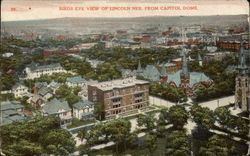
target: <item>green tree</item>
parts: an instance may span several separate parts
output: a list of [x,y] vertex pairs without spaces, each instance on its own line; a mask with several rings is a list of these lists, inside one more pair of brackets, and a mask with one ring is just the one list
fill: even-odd
[[77,136],[82,142],[85,138],[87,134],[86,130],[84,129],[82,129],[78,132]]
[[208,108],[206,107],[204,108],[197,104],[194,104],[191,108],[190,113],[193,121],[199,126],[206,127],[208,129],[209,129],[213,126],[215,121],[213,115],[213,111],[212,111]]
[[158,146],[154,143],[157,141],[157,136],[154,134],[147,134],[146,136],[145,143],[146,141],[145,146],[149,151],[149,155],[153,155],[154,152],[157,147]]
[[3,153],[10,155],[25,155],[29,156],[30,155],[41,155],[42,153],[47,154],[66,155],[74,150],[75,143],[73,138],[69,132],[65,130],[60,128],[60,123],[58,119],[47,116],[48,117],[36,116],[35,118],[29,121],[25,122],[16,122],[7,125],[1,126],[1,130],[0,133],[3,144],[2,145]]
[[205,156],[227,156],[229,151],[227,147],[227,142],[226,140],[222,138],[217,135],[213,135],[209,140],[206,147],[203,147],[200,149],[200,153]]
[[166,150],[165,155],[178,156],[190,156],[191,154],[190,138],[186,133],[186,130],[180,130],[176,131],[173,131],[167,134],[166,137]]
[[104,105],[102,103],[98,103],[94,105],[94,114],[96,115],[97,119],[101,121],[102,119],[103,121],[105,116]]
[[170,107],[168,112],[167,115],[167,119],[169,122],[169,123],[173,124],[173,128],[176,129],[183,129],[183,127],[186,123],[187,125],[187,121],[189,117],[189,115],[184,106],[180,105],[175,105]]
[[[67,131],[63,129],[54,129],[56,130],[52,130],[48,133],[42,138],[41,142],[43,142],[44,149],[47,151],[45,152],[49,154],[62,155],[67,155],[74,150],[75,142],[70,133]],[[69,139],[66,139],[67,138]]]
[[56,91],[56,97],[60,99],[63,98],[64,98],[71,94],[71,89],[66,85],[61,85]]
[[155,123],[156,121],[155,117],[151,114],[149,115],[139,116],[137,120],[138,126],[140,127],[145,126],[147,131],[152,132],[152,131],[155,127]]
[[126,150],[126,147],[130,137],[130,133],[131,125],[130,121],[129,121],[122,119],[116,119],[118,120],[113,120],[107,123],[107,125],[110,135],[111,133],[110,140],[115,142],[116,146],[116,152],[118,152],[120,148],[121,152],[122,151]]
[[214,112],[214,115],[216,120],[221,126],[225,128],[229,128],[234,129],[235,127],[235,123],[234,119],[235,120],[233,116],[231,114],[230,110],[228,108],[224,107],[218,107],[220,108],[216,108]]

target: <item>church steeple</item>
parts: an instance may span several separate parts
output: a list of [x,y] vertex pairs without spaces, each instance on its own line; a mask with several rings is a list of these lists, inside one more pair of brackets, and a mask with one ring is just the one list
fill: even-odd
[[188,67],[188,60],[187,59],[186,54],[187,53],[183,52],[183,67],[182,71],[183,69],[182,73],[186,76],[189,74]]
[[143,72],[142,69],[140,59],[138,65],[137,69],[137,73],[142,73]]
[[184,48],[185,44],[185,40],[186,36],[185,31],[182,26],[182,49],[183,61],[183,65],[182,74],[184,74],[184,76],[188,76],[189,72],[188,71],[188,63],[186,55],[185,46]]
[[244,75],[246,74],[248,69],[246,63],[244,49],[243,45],[243,41],[241,39],[240,47],[239,62],[238,68],[239,74]]
[[163,76],[167,76],[167,71],[165,70],[168,70],[164,67],[162,67],[161,72],[162,77]]

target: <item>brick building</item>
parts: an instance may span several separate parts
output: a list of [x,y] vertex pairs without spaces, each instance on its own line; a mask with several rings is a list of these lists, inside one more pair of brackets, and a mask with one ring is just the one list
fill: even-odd
[[74,50],[58,50],[52,51],[44,50],[43,53],[43,57],[47,57],[55,55],[59,55],[70,54],[75,54],[80,53],[80,50],[78,49]]
[[149,82],[141,80],[138,80],[134,78],[127,78],[125,79],[121,79],[104,82],[102,82],[88,86],[88,97],[89,101],[95,102],[103,106],[105,113],[105,119],[115,118],[118,115],[123,115],[127,114],[136,113],[140,109],[146,108],[149,104]]
[[249,51],[244,49],[243,47],[243,43],[241,43],[241,46],[239,59],[239,63],[237,67],[238,73],[235,80],[236,84],[235,85],[235,107],[241,109],[242,111],[246,111],[250,110],[250,75],[249,68],[246,64],[246,55]]

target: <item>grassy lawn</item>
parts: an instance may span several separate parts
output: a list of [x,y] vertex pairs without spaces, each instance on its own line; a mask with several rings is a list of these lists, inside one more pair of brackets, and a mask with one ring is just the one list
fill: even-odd
[[108,155],[119,156],[123,156],[127,154],[129,154],[133,156],[164,156],[165,147],[164,149],[165,142],[165,138],[163,137],[160,138],[159,137],[155,143],[157,146],[157,147],[151,154],[148,149],[144,147],[136,147],[132,149],[128,149],[125,151],[121,153],[116,153],[115,150],[115,146],[111,146],[104,149],[99,150],[88,153],[90,156],[101,155]]
[[72,128],[85,125],[93,123],[97,122],[96,121],[95,119],[85,120],[73,119],[72,122],[72,124],[67,126],[67,128]]
[[134,114],[136,115],[126,116],[128,117],[123,117],[123,118],[128,120],[137,118],[141,116],[143,116],[143,114]]

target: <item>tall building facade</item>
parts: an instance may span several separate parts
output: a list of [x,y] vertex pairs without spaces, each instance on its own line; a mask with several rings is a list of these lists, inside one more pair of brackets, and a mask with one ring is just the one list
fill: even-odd
[[236,78],[235,95],[235,106],[236,108],[240,108],[243,112],[244,111],[250,110],[250,75],[249,68],[246,64],[246,55],[249,51],[244,49],[243,44],[241,41],[241,45],[239,59],[239,64],[237,68],[238,72],[238,74]]
[[133,113],[138,112],[139,109],[143,109],[147,107],[149,104],[149,82],[141,80],[138,80],[134,78],[128,78],[124,79],[112,80],[111,81],[96,83],[98,84],[88,85],[88,100],[97,103],[98,105],[102,105],[105,112],[105,119],[109,119],[114,118],[118,115],[132,114]]

